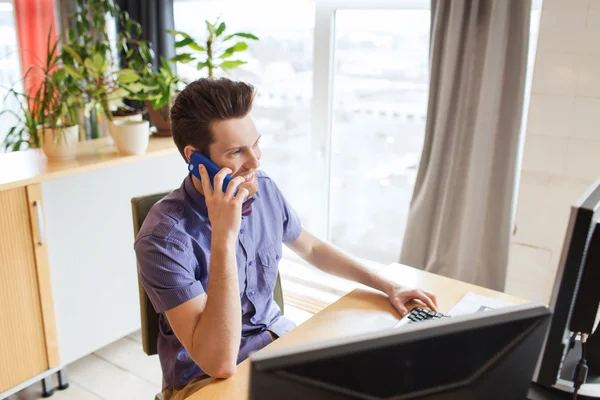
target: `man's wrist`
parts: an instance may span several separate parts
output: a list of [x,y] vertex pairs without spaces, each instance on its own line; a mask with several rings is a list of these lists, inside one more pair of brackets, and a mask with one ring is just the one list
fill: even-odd
[[213,234],[211,241],[211,245],[214,250],[229,250],[234,249],[237,241],[237,235],[229,234]]
[[389,296],[391,296],[395,288],[399,287],[399,285],[391,281],[382,278],[381,281],[379,289],[381,291]]

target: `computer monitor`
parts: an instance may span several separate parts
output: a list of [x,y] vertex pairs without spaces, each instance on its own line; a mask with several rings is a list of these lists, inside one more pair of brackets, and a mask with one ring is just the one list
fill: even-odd
[[[600,229],[595,226],[600,217],[600,179],[587,189],[572,205],[561,256],[556,275],[550,306],[553,315],[533,381],[538,385],[556,394],[573,392],[572,373],[581,353],[580,343],[571,341],[577,332],[591,331],[595,324],[600,298],[600,291],[598,281],[592,281],[598,274],[600,267],[598,253],[600,246]],[[590,370],[587,384],[580,389],[580,394],[593,398],[600,398],[600,371]],[[599,333],[595,332],[594,339],[598,340]],[[565,395],[564,398],[572,398]]]
[[467,399],[507,400],[525,398],[550,319],[551,312],[544,306],[529,304],[430,322],[408,325],[402,329],[389,330],[343,339],[283,349],[267,349],[251,355],[250,399],[320,400],[365,399],[434,399],[438,400]]

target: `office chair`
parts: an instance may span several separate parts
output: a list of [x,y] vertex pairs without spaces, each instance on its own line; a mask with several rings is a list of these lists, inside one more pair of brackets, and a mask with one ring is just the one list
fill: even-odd
[[[154,309],[145,291],[138,273],[138,282],[140,303],[141,325],[141,333],[144,352],[149,356],[157,354],[157,342],[159,331],[158,315]],[[134,237],[136,237],[143,222],[153,205],[166,196],[170,192],[165,192],[131,198],[133,221]],[[274,288],[274,300],[279,306],[283,315],[284,311],[284,305],[280,274],[278,274],[276,284]]]

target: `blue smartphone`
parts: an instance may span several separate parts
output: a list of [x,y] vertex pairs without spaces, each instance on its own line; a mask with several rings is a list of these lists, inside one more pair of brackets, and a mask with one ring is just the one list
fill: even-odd
[[[214,163],[210,159],[198,152],[194,152],[191,157],[188,167],[189,171],[200,180],[202,179],[200,174],[199,167],[200,164],[204,165],[206,169],[210,179],[211,185],[214,190],[214,178],[217,173],[222,169]],[[228,173],[223,182],[223,192],[225,192],[232,178]]]

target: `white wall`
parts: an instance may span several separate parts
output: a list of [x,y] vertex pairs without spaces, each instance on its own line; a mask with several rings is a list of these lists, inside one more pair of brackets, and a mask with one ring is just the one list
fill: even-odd
[[597,40],[600,36],[600,0],[544,0],[543,4],[524,152],[515,223],[516,231],[512,237],[506,291],[512,294],[544,302],[548,302],[561,252],[570,206],[579,196],[600,174],[600,44]]

